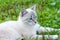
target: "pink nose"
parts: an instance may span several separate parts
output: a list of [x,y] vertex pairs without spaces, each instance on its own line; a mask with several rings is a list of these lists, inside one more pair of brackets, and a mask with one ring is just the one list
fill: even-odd
[[33,22],[36,23],[38,22]]

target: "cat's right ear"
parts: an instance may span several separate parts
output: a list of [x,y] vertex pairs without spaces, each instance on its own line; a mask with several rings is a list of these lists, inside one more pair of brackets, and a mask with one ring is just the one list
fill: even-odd
[[36,5],[33,5],[30,9],[35,11],[36,9]]
[[22,18],[27,12],[26,9],[22,9],[21,12],[20,16],[21,15]]

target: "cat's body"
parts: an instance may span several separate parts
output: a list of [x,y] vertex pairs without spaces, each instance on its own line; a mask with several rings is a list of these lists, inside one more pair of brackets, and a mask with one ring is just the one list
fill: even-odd
[[[35,18],[36,17],[35,11],[34,10],[36,9],[33,7],[31,9],[27,9],[22,11],[17,21],[8,21],[0,24],[0,40],[15,40],[19,38],[26,37],[28,38],[34,35],[36,35],[36,32],[38,27],[36,27],[38,24],[36,21],[38,20]],[[32,21],[32,18],[35,19]],[[31,10],[34,9],[34,10]],[[27,12],[26,11],[27,11]],[[25,12],[26,12],[26,13]],[[27,12],[28,12],[28,13]],[[25,14],[24,14],[25,13]],[[27,13],[27,14],[26,13]],[[32,16],[31,15],[32,15]],[[30,17],[31,17],[31,18]],[[35,20],[36,19],[36,20]]]
[[[33,25],[32,27],[26,26],[25,24],[22,24],[22,22],[19,22],[19,21],[10,21],[0,24],[0,38],[2,37],[2,38],[5,38],[7,36],[10,37],[10,34],[12,36],[13,40],[15,37],[18,38],[21,37],[23,34],[24,36],[29,37],[33,35],[35,35],[36,32],[36,30],[37,29],[36,26],[34,27]],[[5,33],[8,35],[5,35]],[[2,35],[4,35],[3,37]],[[24,25],[22,26],[22,25]],[[12,32],[10,33],[10,32]],[[37,25],[37,24],[36,24]],[[7,26],[8,25],[8,26]],[[9,33],[8,32],[9,32]],[[12,35],[13,34],[13,35]],[[1,40],[1,39],[0,40]],[[5,39],[4,40],[5,40]]]
[[[21,39],[25,37],[30,38],[30,37],[34,38],[32,37],[37,37],[36,33],[37,29],[40,33],[42,31],[46,31],[46,29],[49,31],[52,29],[53,30],[52,28],[46,28],[45,30],[45,28],[40,26],[37,21],[37,17],[35,9],[37,7],[33,6],[31,8],[25,9],[24,9],[21,11],[17,21],[8,21],[0,24],[0,40],[17,40],[19,37]],[[55,35],[54,38],[55,39],[58,37]],[[44,36],[48,38],[48,35],[46,35]],[[39,37],[43,38],[42,37],[41,34]],[[41,31],[39,31],[39,30],[40,30]]]

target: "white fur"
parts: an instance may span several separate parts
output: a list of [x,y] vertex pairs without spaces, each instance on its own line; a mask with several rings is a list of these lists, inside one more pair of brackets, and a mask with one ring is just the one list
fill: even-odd
[[[8,21],[0,24],[0,40],[15,40],[19,38],[22,38],[22,37],[27,37],[27,38],[31,37],[31,36],[36,34],[36,31],[38,27],[36,27],[38,25],[37,23],[35,25],[28,25],[28,24],[24,23],[24,21],[22,21],[24,18],[22,18],[19,16],[18,20],[17,21]],[[30,9],[26,9],[27,11],[29,11],[30,14],[29,15],[31,14],[30,11],[33,11],[33,10]],[[28,15],[25,16],[26,19],[28,17]],[[35,11],[34,11],[35,12]]]

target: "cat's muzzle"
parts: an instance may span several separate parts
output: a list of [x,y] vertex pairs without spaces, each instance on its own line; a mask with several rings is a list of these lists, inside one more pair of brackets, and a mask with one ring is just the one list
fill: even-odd
[[35,23],[38,23],[34,20],[31,20]]

